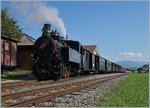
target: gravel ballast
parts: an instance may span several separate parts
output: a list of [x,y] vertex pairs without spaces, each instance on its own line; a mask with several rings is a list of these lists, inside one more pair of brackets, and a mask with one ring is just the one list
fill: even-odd
[[42,104],[39,106],[55,107],[53,106],[60,107],[95,107],[95,102],[104,98],[105,94],[109,93],[110,92],[112,87],[117,85],[120,81],[121,80],[125,80],[123,79],[127,78],[127,75],[123,75],[125,76],[122,76],[118,78],[113,79],[106,82],[104,82],[96,86],[82,90],[80,90],[71,94],[67,94],[63,96],[59,97],[56,98],[49,102],[40,103]]

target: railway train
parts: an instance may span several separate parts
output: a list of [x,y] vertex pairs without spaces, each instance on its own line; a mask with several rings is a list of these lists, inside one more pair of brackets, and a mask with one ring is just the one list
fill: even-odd
[[55,30],[56,31],[52,30],[51,32],[51,25],[49,24],[44,24],[44,26],[42,30],[42,36],[37,39],[34,45],[33,55],[32,59],[33,75],[35,75],[36,76],[38,80],[44,80],[51,79],[56,80],[62,78],[67,78],[73,76],[85,75],[93,73],[94,74],[107,73],[124,72],[125,68],[102,57],[94,54],[87,50],[88,49],[83,48],[83,45],[78,41],[65,39],[59,35],[59,33]]

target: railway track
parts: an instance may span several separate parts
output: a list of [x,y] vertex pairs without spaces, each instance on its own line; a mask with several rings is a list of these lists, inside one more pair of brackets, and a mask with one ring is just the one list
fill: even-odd
[[1,96],[2,98],[1,97],[2,102],[2,106],[7,107],[14,107],[31,106],[38,106],[39,103],[43,102],[48,101],[54,98],[68,93],[73,93],[71,92],[77,91],[81,89],[87,88],[98,84],[121,76],[125,75],[127,74],[118,74],[120,75],[115,75],[107,77],[101,78],[92,79],[78,82],[67,83],[63,84],[53,85],[55,86],[50,85],[46,87],[38,88],[32,90],[28,90],[20,92],[13,93],[7,94]]
[[5,92],[9,92],[9,90],[14,89],[14,91],[18,91],[16,90],[20,88],[20,90],[24,89],[24,87],[28,87],[33,86],[37,87],[43,85],[48,85],[57,83],[69,80],[71,80],[71,78],[66,78],[68,79],[61,79],[57,81],[50,80],[44,81],[31,80],[27,81],[16,82],[2,83],[1,86],[2,95],[3,93],[6,94],[4,93],[8,94]]
[[[65,81],[78,78],[80,77],[74,77],[72,78],[71,76],[70,78],[62,79],[61,79],[57,81],[50,80],[42,81],[35,80],[23,81],[16,82],[2,83],[1,86],[2,92],[5,92],[5,90],[10,89],[12,89],[17,87],[20,88],[18,87],[23,87],[33,85],[42,85],[40,84],[44,85],[43,84],[53,83],[57,82],[56,83],[61,81]],[[79,76],[82,77],[87,77],[85,76]]]
[[36,84],[42,84],[53,81],[51,80],[49,80],[40,82],[36,80],[28,80],[30,81],[25,81],[15,82],[3,83],[2,82],[1,87],[4,91],[4,89],[12,89],[13,88],[26,86]]
[[54,84],[62,82],[62,83],[67,81],[74,80],[82,78],[88,77],[88,74],[87,76],[73,77],[72,79],[72,77],[64,79],[61,79],[57,81],[50,80],[44,81],[33,80],[25,81],[16,82],[2,83],[1,86],[1,93],[3,94],[7,94],[11,92],[11,93],[16,92],[18,92],[26,89],[26,90],[32,87],[33,88],[38,88],[40,86],[46,86],[52,84]]

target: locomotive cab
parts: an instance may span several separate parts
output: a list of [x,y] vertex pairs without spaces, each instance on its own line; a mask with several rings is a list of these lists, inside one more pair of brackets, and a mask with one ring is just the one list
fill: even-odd
[[[80,59],[79,68],[80,74],[83,74],[84,69],[83,64],[83,52],[84,54],[83,46],[79,41],[69,40],[65,40],[65,43],[70,47],[80,53]],[[74,54],[74,56],[75,56],[75,55]]]
[[67,40],[65,40],[65,43],[73,49],[74,49],[79,52],[81,53],[79,54],[83,54],[83,47],[79,41]]

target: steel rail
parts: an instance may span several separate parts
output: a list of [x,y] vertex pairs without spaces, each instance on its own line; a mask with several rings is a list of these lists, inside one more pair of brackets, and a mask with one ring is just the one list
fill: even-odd
[[32,80],[28,81],[24,81],[16,82],[2,83],[1,85],[2,91],[6,89],[12,89],[13,88],[26,86],[36,84],[42,84],[47,83],[52,81],[53,80],[42,81],[40,82],[36,80]]
[[[41,81],[34,80],[30,80],[28,81],[24,81],[16,82],[2,83],[1,84],[1,91],[4,92],[8,89],[12,89],[17,87],[21,87],[33,85],[34,83],[34,85],[47,84],[53,82],[54,82],[56,81],[51,80]],[[61,79],[57,81],[56,82],[70,80],[70,78],[65,78],[67,79]]]
[[31,83],[32,84],[37,82],[37,80],[30,80],[28,81],[24,81],[14,82],[2,83],[1,86],[3,88],[7,88],[20,85],[29,84]]

